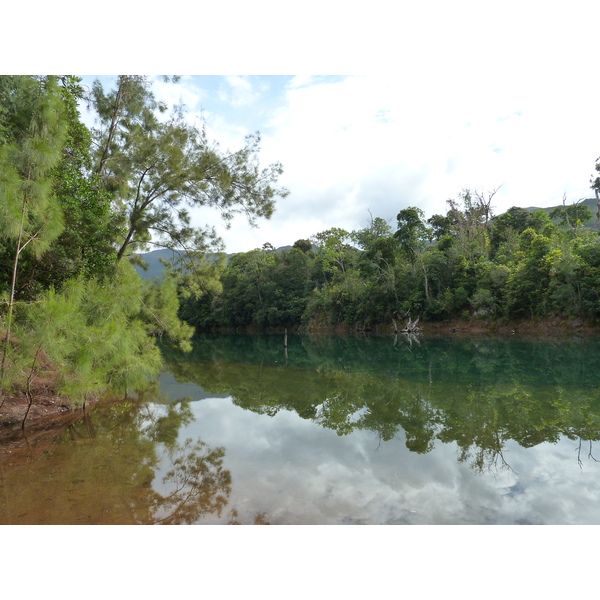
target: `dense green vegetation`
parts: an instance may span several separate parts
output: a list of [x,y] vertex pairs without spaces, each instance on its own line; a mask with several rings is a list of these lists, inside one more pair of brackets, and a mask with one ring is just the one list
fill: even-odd
[[[515,207],[497,217],[492,214],[493,195],[466,189],[448,203],[447,214],[427,217],[416,206],[401,209],[393,226],[377,216],[364,229],[349,232],[335,226],[280,252],[269,245],[227,259],[214,228],[191,226],[190,209],[206,206],[218,208],[226,220],[243,211],[251,222],[272,215],[276,201],[289,193],[277,185],[281,164],[259,168],[260,135],[249,136],[240,150],[226,153],[207,139],[204,129],[189,123],[181,106],[169,107],[155,100],[149,79],[139,76],[119,76],[113,89],[106,91],[98,81],[86,92],[76,76],[0,76],[0,406],[21,393],[31,402],[41,387],[79,402],[105,389],[130,389],[158,370],[162,361],[157,343],[187,351],[195,328],[302,326],[306,328],[344,324],[361,330],[410,317],[429,321],[472,318],[490,321],[554,317],[577,318],[596,322],[600,314],[600,239],[596,229],[585,226],[593,217],[583,202],[535,212]],[[151,247],[167,248],[173,255],[160,279],[143,280],[132,266]],[[95,126],[89,129],[82,123],[78,108],[84,100],[95,113]],[[597,194],[599,178],[590,182]]]
[[[106,92],[98,81],[86,92],[74,76],[0,76],[0,406],[22,394],[32,403],[37,393],[62,394],[78,403],[103,390],[134,388],[160,368],[161,357],[156,341],[188,351],[193,329],[178,318],[179,296],[196,299],[221,288],[216,274],[220,261],[207,261],[206,253],[220,251],[222,244],[213,229],[191,227],[188,209],[208,205],[219,208],[226,219],[242,211],[252,220],[271,215],[276,199],[288,193],[275,185],[282,165],[258,169],[259,135],[250,136],[238,152],[226,153],[208,140],[203,129],[188,123],[181,107],[170,108],[154,100],[149,79],[138,76],[119,76],[114,89]],[[160,281],[143,281],[129,262],[151,245],[172,249],[181,258]],[[96,115],[96,126],[90,130],[82,123],[78,107],[85,99]]]
[[336,227],[320,233],[309,240],[299,240],[290,248],[276,252],[270,245],[233,256],[221,273],[222,290],[208,294],[199,300],[183,299],[181,316],[198,329],[255,325],[261,327],[301,326],[307,329],[342,324],[359,329],[367,329],[382,323],[403,326],[407,317],[430,321],[465,319],[512,322],[525,319],[548,318],[574,318],[596,322],[600,316],[600,240],[597,229],[588,226],[593,217],[589,207],[580,202],[570,205],[566,203],[551,210],[531,210],[515,207],[497,216],[492,215],[493,194],[464,189],[456,200],[449,200],[446,215],[437,214],[426,219],[420,208],[410,207],[400,210],[394,227],[380,217],[372,217],[366,228],[349,232]]

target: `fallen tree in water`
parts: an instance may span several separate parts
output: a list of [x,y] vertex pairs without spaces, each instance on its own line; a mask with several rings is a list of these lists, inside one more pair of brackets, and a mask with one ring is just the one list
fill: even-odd
[[394,333],[406,333],[415,334],[421,331],[417,324],[418,324],[420,317],[418,317],[413,321],[411,321],[410,315],[406,325],[402,330],[398,330],[396,319],[392,319],[394,327]]

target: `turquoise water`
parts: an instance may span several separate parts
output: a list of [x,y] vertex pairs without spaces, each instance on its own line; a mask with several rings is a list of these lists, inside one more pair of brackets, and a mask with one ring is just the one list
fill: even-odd
[[381,336],[288,336],[288,347],[284,349],[283,336],[207,335],[199,337],[192,355],[167,355],[166,369],[157,382],[137,399],[95,410],[41,449],[33,446],[27,458],[5,462],[0,473],[0,523],[68,523],[475,524],[600,524],[600,447],[600,339],[530,340],[526,339]]

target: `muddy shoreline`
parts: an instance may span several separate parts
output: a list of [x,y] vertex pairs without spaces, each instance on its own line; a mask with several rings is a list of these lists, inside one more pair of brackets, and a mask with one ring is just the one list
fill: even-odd
[[[96,404],[97,400],[90,401],[86,407],[72,407],[67,398],[62,398],[53,391],[50,386],[41,386],[34,395],[35,401],[29,408],[27,399],[24,394],[4,395],[0,400],[3,404],[0,410],[0,444],[7,440],[20,438],[24,430],[31,434],[37,431],[58,430],[83,417],[86,411]],[[579,319],[546,319],[537,321],[533,320],[515,323],[464,321],[440,322],[421,322],[419,335],[488,336],[505,336],[551,338],[564,338],[576,336],[600,336],[600,325],[583,321]],[[393,323],[383,323],[368,327],[352,327],[344,325],[324,325],[307,328],[291,327],[286,330],[290,333],[300,333],[308,335],[331,334],[347,335],[352,334],[361,334],[394,335]],[[261,329],[253,327],[221,329],[220,333],[284,333],[284,328]],[[21,426],[26,415],[25,427]]]
[[[557,319],[530,320],[519,322],[505,323],[501,321],[489,322],[470,320],[457,320],[446,322],[418,322],[420,335],[433,335],[440,334],[474,336],[497,335],[550,338],[554,337],[585,336],[600,336],[600,323],[586,322],[580,319]],[[343,324],[332,325],[328,324],[295,325],[287,328],[281,327],[273,327],[263,328],[252,326],[213,328],[206,330],[199,330],[198,334],[206,333],[275,334],[285,334],[283,333],[312,335],[325,334],[363,334],[394,335],[394,323],[387,322],[367,326],[359,325],[351,326]],[[404,323],[397,322],[398,328],[404,327]]]

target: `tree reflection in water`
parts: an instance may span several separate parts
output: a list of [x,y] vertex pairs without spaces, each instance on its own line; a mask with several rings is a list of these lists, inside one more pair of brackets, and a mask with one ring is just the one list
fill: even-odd
[[[210,513],[220,516],[228,501],[231,490],[231,473],[223,467],[225,448],[210,446],[200,439],[179,441],[180,429],[193,420],[189,398],[169,403],[165,397],[160,397],[156,387],[145,390],[139,397],[98,407],[81,420],[69,426],[59,437],[39,448],[32,445],[27,456],[1,465],[0,478],[0,524],[172,524],[195,523]],[[160,468],[167,469],[161,481],[155,481]]]
[[510,468],[503,451],[508,440],[513,440],[527,448],[543,443],[555,443],[563,436],[592,441],[600,439],[600,357],[597,340],[542,340],[475,338],[423,338],[417,343],[399,344],[397,339],[381,337],[329,336],[290,336],[285,362],[281,340],[273,336],[216,336],[204,335],[190,356],[171,356],[168,366],[178,382],[194,382],[210,393],[231,394],[236,405],[260,414],[273,416],[281,410],[288,410],[344,435],[360,429],[375,431],[380,440],[388,441],[404,433],[406,448],[420,454],[431,452],[436,443],[455,443],[458,448],[458,459],[480,472]]
[[231,473],[223,467],[224,447],[211,448],[201,440],[188,439],[182,444],[176,444],[168,451],[171,468],[163,478],[162,483],[172,491],[165,496],[157,494],[153,509],[154,515],[167,514],[163,517],[155,516],[155,523],[170,524],[192,524],[208,513],[214,513],[220,517],[223,509],[227,504],[231,489]]

